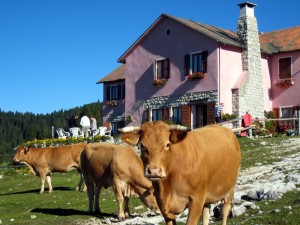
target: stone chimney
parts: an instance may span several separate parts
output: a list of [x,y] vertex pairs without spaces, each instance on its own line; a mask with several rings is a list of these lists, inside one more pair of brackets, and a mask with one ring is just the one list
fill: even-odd
[[240,15],[238,21],[237,31],[237,35],[241,43],[245,48],[242,53],[242,62],[244,74],[246,74],[246,76],[238,91],[238,114],[241,116],[248,112],[252,115],[253,118],[264,118],[264,94],[263,77],[261,63],[261,55],[260,46],[257,23],[256,19],[254,15],[254,10],[255,4],[249,2],[245,2],[238,5],[240,8]]

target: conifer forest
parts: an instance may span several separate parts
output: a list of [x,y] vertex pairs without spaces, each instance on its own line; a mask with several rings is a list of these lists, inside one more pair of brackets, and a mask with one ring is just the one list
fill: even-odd
[[77,123],[79,127],[80,117],[83,111],[89,116],[92,115],[96,118],[98,127],[102,125],[102,103],[98,102],[87,104],[80,107],[76,107],[71,109],[55,111],[49,114],[36,114],[28,112],[24,113],[16,112],[5,112],[0,109],[0,155],[7,154],[14,154],[14,148],[21,144],[35,139],[40,140],[45,139],[52,138],[52,136],[56,137],[56,128],[64,128],[67,132],[69,128],[68,123],[69,118],[74,114],[78,115],[77,119]]

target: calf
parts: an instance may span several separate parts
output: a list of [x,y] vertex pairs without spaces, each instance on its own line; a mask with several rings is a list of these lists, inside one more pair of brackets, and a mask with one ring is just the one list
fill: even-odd
[[[159,213],[159,210],[155,198],[152,192],[153,188],[151,183],[148,179],[144,177],[143,170],[143,165],[141,160],[138,155],[131,146],[106,143],[94,143],[88,145],[81,155],[81,168],[87,188],[87,192],[89,201],[89,213],[93,213],[93,205],[94,197],[95,195],[94,209],[96,213],[100,213],[99,200],[100,191],[102,187],[107,188],[111,185],[118,200],[118,219],[121,221],[129,216],[129,212],[128,201],[133,192],[137,194],[144,204]],[[125,210],[124,212],[123,204],[125,200]]]
[[45,178],[47,182],[49,187],[49,193],[53,191],[51,183],[51,172],[68,172],[73,169],[76,169],[80,174],[80,180],[78,185],[75,189],[79,190],[83,182],[83,177],[80,171],[80,155],[83,150],[87,144],[83,143],[78,144],[61,146],[57,147],[35,148],[30,148],[22,146],[18,147],[15,155],[12,159],[16,162],[27,165],[32,173],[40,177],[40,183],[41,181],[40,190],[41,195],[44,191]]
[[145,176],[152,181],[156,198],[167,225],[176,225],[175,217],[179,214],[186,208],[189,208],[188,218],[186,224],[191,225],[196,225],[203,210],[203,224],[208,224],[209,220],[209,205],[217,202],[221,200],[224,204],[222,209],[223,219],[222,224],[226,225],[231,206],[230,205],[232,200],[241,162],[241,155],[239,143],[235,135],[230,129],[216,125],[212,125],[197,129],[188,132],[186,128],[178,125],[168,125],[160,121],[144,123],[142,126],[126,127],[119,130],[125,132],[122,136],[123,141],[132,144],[141,143],[142,158],[145,168]]

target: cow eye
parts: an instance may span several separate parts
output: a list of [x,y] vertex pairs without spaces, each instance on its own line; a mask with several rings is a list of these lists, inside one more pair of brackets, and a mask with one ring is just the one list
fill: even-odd
[[167,143],[165,147],[166,150],[169,150],[170,148],[170,143]]
[[24,154],[24,153],[23,149],[21,152],[20,150],[20,154]]

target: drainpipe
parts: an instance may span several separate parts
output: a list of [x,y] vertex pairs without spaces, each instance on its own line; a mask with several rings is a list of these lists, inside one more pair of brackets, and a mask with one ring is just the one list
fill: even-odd
[[221,75],[220,77],[221,69],[221,54],[220,56],[221,52],[221,43],[220,45],[219,41],[216,41],[219,43],[218,52],[218,62],[219,60],[218,65],[219,63],[218,70],[218,88],[217,86],[218,90],[218,99],[217,101],[220,105],[221,101],[221,89],[220,91],[221,84],[220,86],[221,78],[220,79]]

